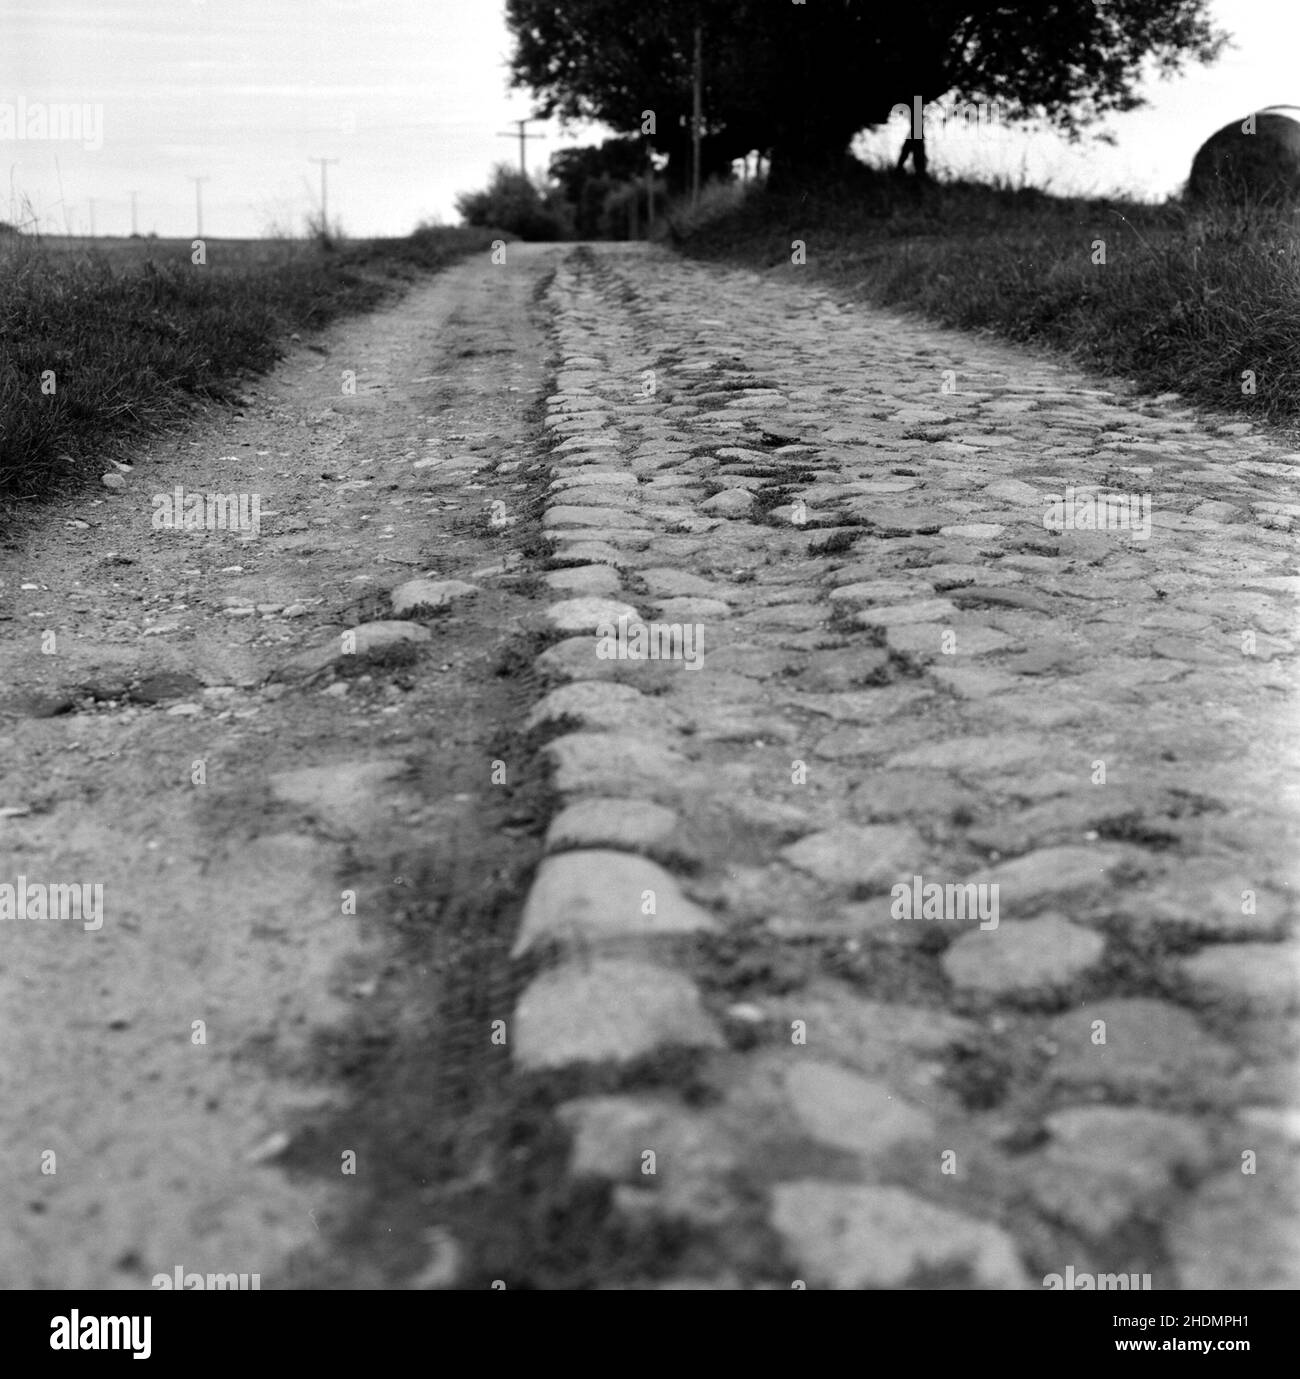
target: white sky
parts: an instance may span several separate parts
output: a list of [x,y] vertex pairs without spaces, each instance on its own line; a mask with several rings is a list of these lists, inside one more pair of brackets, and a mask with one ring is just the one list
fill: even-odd
[[[455,222],[454,194],[484,185],[492,162],[518,159],[518,143],[499,136],[531,111],[528,93],[508,90],[506,64],[511,45],[500,0],[21,0],[0,0],[0,219],[29,207],[46,231],[89,232],[92,200],[98,234],[122,234],[131,230],[129,190],[137,190],[140,231],[189,236],[195,229],[195,176],[203,176],[204,229],[209,235],[256,236],[282,225],[297,231],[319,200],[319,156],[339,159],[328,170],[330,211],[351,235],[404,234],[426,217]],[[1120,147],[1060,145],[1048,137],[958,134],[936,139],[931,158],[956,169],[995,172],[1063,192],[1167,194],[1183,180],[1199,142],[1225,123],[1263,105],[1300,102],[1300,0],[1214,0],[1213,12],[1238,45],[1212,68],[1194,67],[1175,83],[1151,83],[1152,109],[1112,120]],[[81,140],[7,138],[3,107],[21,103],[89,105],[92,119]],[[548,137],[528,143],[529,170],[541,169],[556,149],[599,139],[597,128],[563,130],[553,123],[529,128]],[[876,139],[885,152],[897,150],[902,133],[890,130]],[[102,147],[94,145],[94,111],[102,111]]]

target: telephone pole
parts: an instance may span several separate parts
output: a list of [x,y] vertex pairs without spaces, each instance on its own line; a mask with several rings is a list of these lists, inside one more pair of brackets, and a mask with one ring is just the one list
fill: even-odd
[[646,151],[647,157],[645,180],[647,199],[647,225],[648,233],[652,234],[655,223],[654,192],[654,174],[653,151],[652,146],[647,143]]
[[308,161],[318,163],[321,171],[321,195],[322,231],[328,232],[327,201],[327,178],[326,171],[327,165],[339,163],[339,158],[309,158]]
[[201,185],[211,178],[206,176],[200,177],[191,176],[188,180],[194,181],[196,189],[196,237],[202,238],[203,234]]
[[700,189],[700,179],[702,104],[702,27],[697,23],[694,32],[693,116],[692,127],[692,209],[698,208]]
[[532,122],[531,119],[520,119],[512,122],[518,126],[517,134],[513,132],[498,132],[499,137],[519,138],[520,173],[526,180],[527,176],[525,155],[526,151],[526,140],[531,138],[536,139],[545,139],[545,134],[529,134],[525,133],[527,123]]
[[137,203],[138,191],[132,189],[129,193],[131,200],[131,233],[134,238],[138,233],[137,208]]
[[90,235],[91,239],[96,237],[95,198],[88,198],[89,210]]

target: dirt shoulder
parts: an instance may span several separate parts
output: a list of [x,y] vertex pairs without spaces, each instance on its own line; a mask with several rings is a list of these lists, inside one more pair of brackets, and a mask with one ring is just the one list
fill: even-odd
[[[528,526],[523,477],[545,357],[532,299],[559,251],[511,245],[506,267],[477,255],[372,316],[335,325],[250,389],[248,406],[152,446],[115,489],[49,508],[20,532],[0,564],[0,644],[5,672],[0,711],[0,878],[15,894],[0,930],[0,1005],[7,1058],[1,1287],[143,1287],[172,1271],[256,1273],[265,1289],[328,1276],[336,1286],[380,1286],[430,1254],[409,1213],[382,1255],[362,1249],[341,1261],[336,1240],[374,1212],[401,1148],[379,1148],[357,1111],[377,1058],[437,1007],[427,930],[400,902],[424,866],[419,905],[435,907],[453,856],[472,872],[483,857],[528,865],[527,803],[491,784],[492,737],[518,713],[513,680],[496,672],[531,607],[511,555]],[[155,527],[179,487],[182,513],[195,511],[188,495],[244,495],[244,530]],[[102,886],[100,921],[41,917],[46,886]],[[390,590],[418,577],[473,586],[425,594],[453,601],[393,624]],[[345,649],[341,633],[377,621],[388,627]],[[430,1001],[412,1011],[412,982]]]

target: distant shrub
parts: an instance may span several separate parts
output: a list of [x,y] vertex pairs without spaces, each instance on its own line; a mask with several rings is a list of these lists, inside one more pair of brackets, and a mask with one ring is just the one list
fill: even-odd
[[480,191],[460,193],[456,199],[457,210],[468,227],[496,227],[524,240],[552,241],[569,237],[570,226],[561,205],[548,193],[544,194],[526,177],[506,164],[498,164],[494,169],[488,187]]
[[756,188],[733,181],[713,180],[702,186],[697,205],[692,206],[689,196],[680,197],[666,208],[666,213],[656,228],[655,238],[671,238],[676,242],[698,233],[716,222],[726,222],[742,209],[747,198]]

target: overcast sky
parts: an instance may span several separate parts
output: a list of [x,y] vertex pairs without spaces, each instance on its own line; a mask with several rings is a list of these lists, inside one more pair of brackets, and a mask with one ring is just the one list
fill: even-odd
[[[210,235],[259,236],[279,227],[298,231],[320,197],[319,157],[339,159],[328,168],[329,209],[351,235],[404,234],[425,218],[455,222],[454,194],[483,185],[493,161],[518,159],[518,144],[500,135],[531,110],[528,94],[507,87],[508,36],[502,0],[8,0],[0,0],[0,217],[30,208],[46,231],[89,232],[92,218],[100,235],[131,230],[131,189],[136,191],[140,231],[189,236],[196,226],[195,177],[202,177],[204,229]],[[1300,0],[1216,0],[1211,9],[1239,45],[1214,66],[1150,88],[1153,109],[1113,120],[1120,147],[1062,147],[1045,138],[947,136],[931,154],[942,166],[996,172],[1061,191],[1165,194],[1178,187],[1200,142],[1221,125],[1265,104],[1300,103]],[[44,103],[85,107],[80,139],[12,138],[12,121]],[[603,131],[550,125],[532,124],[528,167],[539,170],[559,147],[592,142]],[[897,150],[902,134],[890,129],[870,142],[885,153]]]

